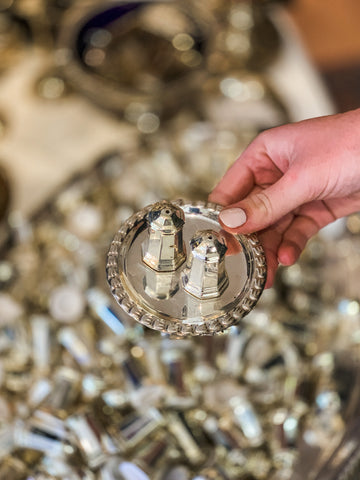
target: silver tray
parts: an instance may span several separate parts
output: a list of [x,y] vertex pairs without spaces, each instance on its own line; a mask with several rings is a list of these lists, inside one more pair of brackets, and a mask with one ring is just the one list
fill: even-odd
[[[266,262],[264,252],[256,235],[232,235],[222,231],[217,218],[222,207],[216,204],[200,202],[187,202],[178,200],[172,203],[182,209],[185,219],[183,230],[184,243],[188,246],[196,231],[209,229],[215,232],[221,232],[231,246],[225,257],[225,266],[228,278],[228,285],[224,292],[216,298],[200,299],[189,294],[185,289],[182,277],[187,266],[185,261],[176,271],[165,274],[156,272],[142,262],[142,246],[148,234],[147,215],[153,206],[149,205],[131,217],[121,225],[112,242],[108,253],[106,270],[111,292],[122,309],[138,322],[150,328],[178,336],[197,335],[210,335],[220,332],[234,324],[252,310],[262,293],[266,279]],[[166,283],[171,291],[171,295],[159,297],[149,294],[148,283],[155,282],[157,275],[161,275],[162,284]]]

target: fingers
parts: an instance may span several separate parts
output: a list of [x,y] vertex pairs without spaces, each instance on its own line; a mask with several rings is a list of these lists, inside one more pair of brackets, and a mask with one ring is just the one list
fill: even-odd
[[266,258],[267,268],[267,277],[265,287],[265,289],[272,287],[275,277],[278,266],[277,249],[277,245],[281,239],[281,235],[280,235],[275,232],[268,232],[259,235],[260,241],[264,249],[265,254]]
[[283,238],[278,250],[278,258],[280,263],[284,265],[292,265],[299,257],[309,239],[315,235],[319,230],[330,223],[335,220],[334,215],[322,201],[315,201],[301,207],[292,222],[283,234]]
[[287,169],[289,164],[288,159],[290,155],[288,147],[291,142],[289,142],[289,132],[292,127],[288,125],[268,130],[257,136],[249,145],[226,173],[212,192],[209,197],[210,201],[224,205],[229,205],[238,202],[251,193],[255,186],[263,187],[275,183],[283,174]]
[[296,215],[290,213],[284,217],[273,226],[259,233],[259,237],[265,251],[268,267],[268,276],[266,288],[269,288],[273,283],[279,262],[288,267],[296,262],[304,248],[308,240],[318,232],[321,228],[330,223],[335,219],[332,213],[322,201],[314,201],[299,208]]
[[277,260],[276,255],[269,252],[267,256],[267,276],[265,285],[264,289],[268,289],[272,287],[274,283],[277,270],[279,265]]
[[219,220],[223,228],[232,233],[250,233],[262,230],[276,223],[283,217],[303,204],[306,198],[306,186],[301,186],[298,180],[290,173],[285,173],[276,183],[265,189],[253,193],[243,200],[230,206],[222,211],[219,216]]
[[318,232],[320,228],[312,218],[300,216],[295,218],[292,224],[283,236],[283,239],[278,250],[278,260],[282,265],[287,266],[294,264],[299,257],[309,239]]
[[283,236],[283,232],[286,231],[289,226],[293,220],[293,215],[287,215],[280,220],[276,225],[262,232],[260,232],[259,237],[261,243],[264,249],[267,262],[267,278],[265,288],[269,288],[273,285],[275,277],[279,262],[278,261],[278,248],[281,243]]
[[225,256],[231,256],[236,255],[243,250],[242,249],[242,248],[235,236],[224,230],[221,230],[220,233],[225,240],[226,246],[227,248]]

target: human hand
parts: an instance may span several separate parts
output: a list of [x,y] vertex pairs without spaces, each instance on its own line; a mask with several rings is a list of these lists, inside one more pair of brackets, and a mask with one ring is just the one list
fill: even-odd
[[252,142],[227,172],[209,196],[209,200],[227,207],[219,215],[220,223],[227,232],[244,234],[258,232],[266,254],[268,266],[267,288],[272,285],[278,264],[291,265],[296,262],[307,242],[320,229],[336,219],[360,210],[360,109],[347,113],[307,120],[274,128],[263,132]]

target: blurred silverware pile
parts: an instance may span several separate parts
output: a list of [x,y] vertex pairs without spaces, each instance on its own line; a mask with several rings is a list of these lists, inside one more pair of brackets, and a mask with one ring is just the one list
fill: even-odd
[[[0,262],[0,479],[139,480],[280,480],[312,478],[356,479],[358,439],[350,425],[359,414],[359,378],[360,308],[357,289],[360,221],[355,214],[337,228],[342,230],[313,240],[299,264],[280,272],[275,289],[265,292],[256,310],[220,336],[179,340],[138,326],[113,303],[107,292],[104,268],[107,247],[118,226],[135,211],[159,199],[184,197],[201,200],[258,131],[286,121],[286,111],[268,85],[262,70],[272,61],[281,42],[267,14],[271,2],[229,2],[212,0],[203,5],[199,2],[110,2],[100,6],[98,2],[10,0],[1,4],[0,29],[4,70],[35,45],[53,52],[53,64],[40,76],[33,93],[46,100],[59,100],[74,89],[118,116],[120,136],[124,121],[136,131],[133,149],[107,152],[92,169],[67,184],[29,221],[14,211],[9,213],[10,236]],[[334,455],[320,471],[333,449]]]

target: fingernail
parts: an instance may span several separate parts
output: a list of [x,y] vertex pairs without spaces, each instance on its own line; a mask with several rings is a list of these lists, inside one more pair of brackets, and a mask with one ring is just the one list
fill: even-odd
[[223,210],[222,210],[219,215],[220,220],[221,220],[224,225],[230,228],[236,228],[241,226],[246,222],[247,218],[246,214],[244,210],[240,208],[231,208]]

